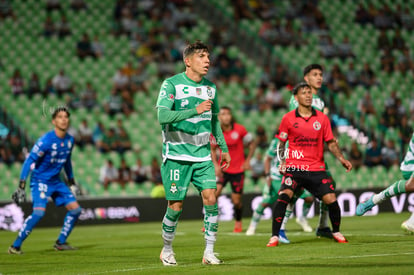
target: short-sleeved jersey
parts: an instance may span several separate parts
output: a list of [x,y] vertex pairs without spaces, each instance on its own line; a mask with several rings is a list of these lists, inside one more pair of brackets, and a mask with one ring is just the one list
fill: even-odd
[[158,108],[165,108],[177,111],[182,111],[195,108],[202,102],[206,100],[213,100],[212,110],[175,123],[162,125],[163,143],[163,149],[162,153],[164,159],[170,159],[197,162],[211,160],[210,147],[210,134],[212,131],[212,114],[218,114],[219,110],[218,101],[216,95],[216,85],[204,78],[198,83],[188,78],[185,73],[180,73],[164,81],[160,90],[156,106]]
[[[48,132],[37,140],[23,166],[22,172],[20,178],[25,181],[30,171],[30,167],[24,167],[33,163],[31,178],[32,181],[40,181],[44,183],[49,183],[60,182],[59,173],[60,175],[61,170],[67,166],[65,170],[67,172],[72,173],[71,158],[71,154],[74,144],[74,140],[73,136],[66,134],[64,138],[61,138],[57,136],[54,130]],[[73,174],[69,174],[67,178],[72,178]]]
[[276,137],[283,142],[289,141],[289,147],[285,150],[286,164],[288,169],[296,170],[317,171],[325,171],[324,156],[323,157],[324,148],[324,142],[334,139],[329,119],[326,115],[319,111],[312,108],[312,115],[306,119],[299,114],[298,109],[289,112],[283,116],[281,123],[279,127],[279,131]]
[[[312,107],[319,111],[323,112],[325,105],[324,101],[317,95],[313,94],[312,105]],[[289,111],[291,111],[297,108],[298,107],[298,103],[295,98],[293,94],[290,98],[289,105]]]
[[280,141],[276,138],[273,138],[268,148],[266,153],[272,160],[271,159],[270,175],[271,179],[276,180],[281,180],[282,178],[282,176],[279,171],[279,166],[280,162],[276,152],[277,150],[277,146],[279,142]]
[[228,131],[223,131],[223,135],[227,145],[231,159],[230,165],[225,172],[231,174],[241,173],[244,172],[243,165],[245,160],[244,149],[245,144],[252,141],[252,135],[248,133],[244,126],[240,125],[241,124],[234,123],[232,129]]
[[401,161],[400,169],[401,171],[408,172],[414,172],[414,132],[409,143],[408,149],[402,162]]

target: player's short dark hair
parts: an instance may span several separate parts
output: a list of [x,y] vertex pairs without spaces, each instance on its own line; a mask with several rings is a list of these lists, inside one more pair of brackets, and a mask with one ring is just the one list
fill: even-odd
[[323,67],[319,64],[311,64],[309,65],[304,68],[303,75],[306,76],[311,70],[316,69],[317,69],[323,72]]
[[306,82],[301,82],[297,84],[292,90],[293,95],[296,95],[299,91],[301,89],[305,87],[311,88],[310,87]]
[[52,114],[52,119],[55,119],[59,112],[66,112],[67,116],[70,117],[70,113],[68,108],[65,106],[59,106],[55,108]]
[[220,110],[226,110],[230,112],[231,114],[232,119],[231,120],[231,121],[232,126],[235,122],[236,124],[236,119],[234,115],[233,116],[232,108],[228,106],[222,106],[221,105]]
[[220,109],[227,110],[231,112],[232,112],[232,111],[231,107],[227,106],[221,106]]
[[198,51],[205,51],[209,53],[209,49],[208,46],[201,41],[199,40],[198,40],[193,43],[187,45],[184,50],[183,53],[183,59],[184,59]]

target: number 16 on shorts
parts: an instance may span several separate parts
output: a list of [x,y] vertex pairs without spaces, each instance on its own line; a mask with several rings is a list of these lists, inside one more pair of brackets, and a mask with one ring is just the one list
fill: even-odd
[[170,181],[179,181],[180,179],[180,171],[177,169],[171,169],[170,172]]

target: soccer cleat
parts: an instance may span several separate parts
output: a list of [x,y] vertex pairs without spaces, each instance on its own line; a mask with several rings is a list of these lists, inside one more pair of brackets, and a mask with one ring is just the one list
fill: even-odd
[[316,233],[316,235],[318,238],[323,237],[332,239],[333,237],[331,229],[328,227],[324,227],[326,228],[317,228]]
[[332,233],[333,238],[336,242],[341,243],[348,243],[348,240],[339,232],[334,232],[336,233]]
[[365,214],[368,211],[372,209],[375,205],[372,200],[373,196],[372,196],[367,200],[359,204],[358,205],[356,210],[356,214],[357,216],[361,216]]
[[223,261],[217,258],[215,254],[216,253],[210,252],[205,252],[202,261],[203,264],[208,265],[218,265],[223,263]]
[[307,219],[304,217],[297,217],[296,219],[296,223],[300,225],[302,228],[304,232],[308,232],[308,233],[313,231],[312,227],[309,225]]
[[414,225],[409,224],[408,221],[404,221],[401,225],[401,227],[406,233],[410,234],[414,234]]
[[77,250],[77,248],[71,246],[67,243],[64,243],[62,244],[58,242],[57,241],[54,245],[54,249],[57,251],[73,250]]
[[288,244],[290,243],[290,241],[287,237],[285,231],[286,230],[280,230],[279,233],[279,240],[281,243]]
[[246,235],[249,236],[251,236],[255,234],[255,229],[257,229],[253,226],[251,224],[248,228],[247,232],[246,230]]
[[11,246],[8,249],[8,253],[10,254],[14,254],[19,255],[23,254],[23,252],[20,248],[19,246],[19,248]]
[[273,247],[278,246],[279,240],[278,236],[272,236],[269,241],[267,245],[265,246],[269,247]]
[[172,251],[168,251],[163,248],[160,255],[160,259],[162,262],[164,266],[176,266],[177,264],[175,257],[175,253],[171,250]]
[[236,233],[241,233],[242,231],[242,222],[240,221],[236,221],[235,224],[233,232]]

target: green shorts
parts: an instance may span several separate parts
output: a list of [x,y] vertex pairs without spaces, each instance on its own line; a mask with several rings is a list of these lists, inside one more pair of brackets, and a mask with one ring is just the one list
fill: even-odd
[[263,197],[262,201],[263,203],[272,204],[277,200],[278,196],[278,192],[280,188],[281,184],[281,179],[272,179],[270,189],[268,185],[269,184],[265,184],[263,189],[262,196]]
[[412,177],[414,172],[413,171],[401,171],[404,179],[406,180],[410,179],[411,175]]
[[304,189],[303,190],[300,195],[299,198],[304,199],[308,197],[312,197],[313,196],[308,190]]
[[214,165],[212,161],[196,162],[192,162],[168,159],[161,165],[161,174],[167,200],[183,200],[186,196],[190,182],[192,182],[199,192],[200,192],[206,189],[217,189]]

